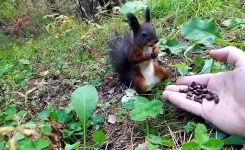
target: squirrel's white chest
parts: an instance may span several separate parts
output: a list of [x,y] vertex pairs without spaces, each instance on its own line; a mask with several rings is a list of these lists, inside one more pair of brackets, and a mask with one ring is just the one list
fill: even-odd
[[[140,64],[140,68],[141,72],[144,77],[146,81],[146,83],[147,85],[159,83],[160,82],[159,78],[155,75],[154,66],[153,60],[149,60],[147,61],[146,61]],[[150,54],[152,52],[152,48],[150,47],[144,47],[144,54],[148,54],[146,53]]]

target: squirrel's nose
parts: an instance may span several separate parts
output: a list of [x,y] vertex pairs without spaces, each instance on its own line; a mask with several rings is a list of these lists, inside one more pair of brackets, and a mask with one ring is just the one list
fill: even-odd
[[160,40],[156,39],[155,42],[155,44]]

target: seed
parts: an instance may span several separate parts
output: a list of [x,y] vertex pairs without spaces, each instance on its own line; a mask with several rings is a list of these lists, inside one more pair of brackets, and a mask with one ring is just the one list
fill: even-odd
[[197,102],[202,104],[203,101],[200,99],[196,99],[196,103]]
[[188,96],[192,97],[193,93],[192,95],[192,92],[188,92],[187,95]]
[[208,90],[209,95],[210,94],[212,94],[214,93],[210,90]]
[[219,103],[219,98],[218,97],[214,97],[214,101],[216,104]]
[[207,94],[208,92],[208,91],[205,87],[202,91],[203,94]]
[[201,85],[202,90],[203,89],[207,88],[207,85]]
[[188,87],[189,92],[190,91],[193,91],[193,87]]
[[186,96],[187,99],[191,100],[191,97],[190,96]]
[[214,97],[209,94],[207,94],[206,97],[207,100],[210,101],[213,99],[213,98]]
[[179,89],[179,92],[182,93],[187,93],[188,91],[188,89],[186,88],[184,89]]
[[192,87],[196,86],[196,82],[193,81],[190,85],[190,87]]
[[203,94],[199,95],[200,99],[202,99],[206,97],[206,94]]
[[201,85],[198,84],[196,85],[198,89],[201,88]]
[[194,95],[194,98],[193,98],[195,102],[198,98],[198,96]]
[[201,95],[200,94],[197,90],[194,90],[193,93],[197,95]]
[[197,89],[197,91],[201,93],[202,91],[202,89]]

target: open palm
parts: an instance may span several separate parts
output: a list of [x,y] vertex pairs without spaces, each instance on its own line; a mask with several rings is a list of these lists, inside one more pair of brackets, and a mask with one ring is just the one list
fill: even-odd
[[[215,59],[221,62],[227,62],[232,65],[236,67],[234,71],[224,72],[213,74],[196,75],[187,77],[183,77],[177,80],[177,85],[169,85],[163,93],[163,97],[183,109],[189,112],[197,115],[205,119],[213,124],[218,128],[223,131],[229,134],[233,134],[240,135],[245,137],[245,87],[244,89],[245,80],[241,79],[245,77],[245,53],[237,48],[229,46],[222,49],[210,51],[210,56]],[[220,100],[218,104],[215,104],[214,101],[210,101],[204,100],[202,104],[186,99],[186,93],[179,93],[179,89],[185,88],[193,81],[199,84],[207,85],[207,87],[218,94]]]

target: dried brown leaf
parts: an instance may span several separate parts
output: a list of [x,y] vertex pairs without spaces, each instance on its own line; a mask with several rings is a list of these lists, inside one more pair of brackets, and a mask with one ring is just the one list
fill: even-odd
[[21,120],[21,117],[16,114],[13,114],[12,117],[12,119],[16,121]]
[[18,150],[17,141],[16,135],[15,135],[10,139],[9,144],[9,150]]
[[11,126],[7,126],[5,127],[0,127],[0,135],[2,136],[6,135],[11,132],[14,131],[15,128]]
[[21,133],[27,137],[32,139],[36,141],[39,139],[40,135],[36,130],[30,129],[26,129],[26,128],[22,130],[19,130]]

